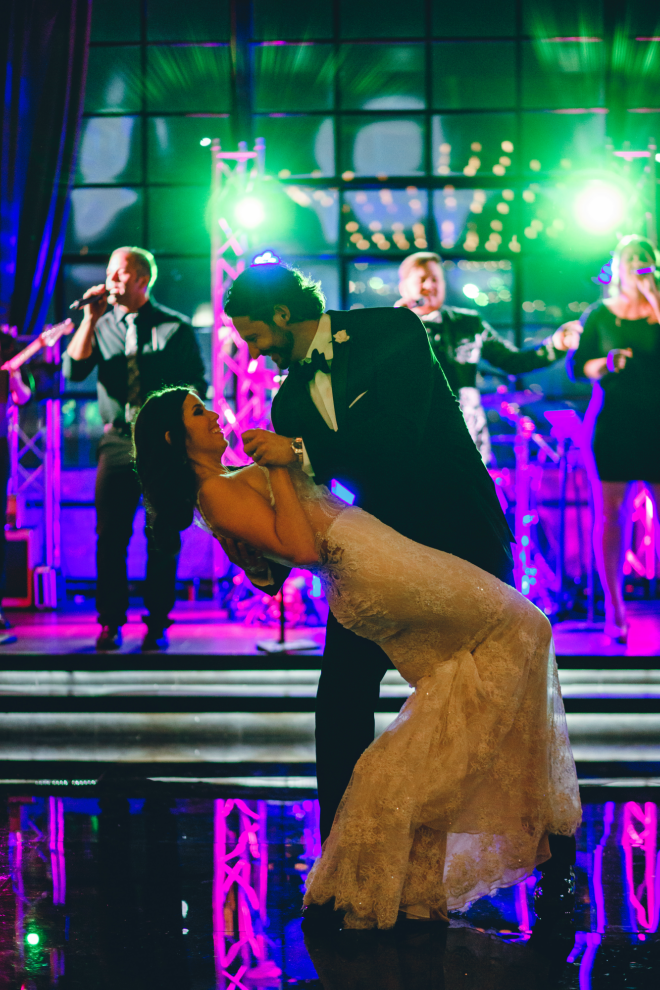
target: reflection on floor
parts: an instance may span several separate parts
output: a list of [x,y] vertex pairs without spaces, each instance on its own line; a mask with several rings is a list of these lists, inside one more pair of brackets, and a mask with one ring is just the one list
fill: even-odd
[[33,990],[126,990],[252,990],[305,985],[326,990],[513,990],[554,987],[588,990],[652,987],[659,965],[657,804],[648,789],[619,804],[600,796],[586,805],[578,838],[576,940],[535,948],[529,934],[535,919],[532,894],[534,878],[472,905],[444,934],[403,936],[342,932],[332,939],[303,939],[299,918],[302,885],[319,848],[317,801],[304,797],[275,800],[267,791],[258,800],[243,791],[108,778],[96,786],[4,787],[0,806],[0,986]]
[[[248,626],[227,622],[226,616],[209,602],[177,602],[173,615],[175,623],[170,630],[170,654],[214,655],[251,655],[257,653],[257,642],[278,637],[276,627]],[[54,613],[12,612],[11,618],[17,638],[16,642],[0,648],[5,653],[15,654],[28,653],[47,654],[94,653],[94,642],[98,632],[95,614],[89,605],[58,610]],[[660,601],[627,602],[630,629],[627,646],[613,643],[605,637],[602,626],[570,621],[555,623],[554,630],[557,654],[567,656],[597,655],[623,657],[660,655]],[[141,609],[131,609],[124,630],[124,643],[119,655],[139,653],[140,644],[145,632]],[[288,630],[287,637],[293,639],[297,634],[313,639],[322,649],[325,630],[321,627],[305,627],[299,631]]]
[[[53,613],[14,613],[17,643],[1,648],[8,655],[0,673],[0,990],[279,990],[302,985],[321,990],[610,990],[655,988],[660,967],[658,929],[660,891],[656,800],[660,779],[660,624],[658,602],[632,603],[629,645],[612,645],[599,630],[564,622],[554,626],[561,682],[584,801],[577,867],[576,937],[538,945],[529,932],[534,922],[533,879],[475,904],[442,932],[404,935],[340,933],[333,939],[303,939],[299,917],[302,883],[318,850],[313,710],[321,651],[274,656],[258,652],[258,641],[274,637],[275,629],[232,625],[209,603],[178,603],[168,654],[140,654],[141,612],[131,611],[122,652],[101,656],[92,648],[98,627],[88,607]],[[376,718],[377,733],[384,731],[410,690],[393,669],[384,677]],[[322,647],[323,629],[304,629]]]

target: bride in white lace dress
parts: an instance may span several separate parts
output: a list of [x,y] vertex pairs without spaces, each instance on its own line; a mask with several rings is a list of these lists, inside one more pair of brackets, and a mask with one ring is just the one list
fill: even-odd
[[[137,464],[149,504],[156,538],[190,523],[194,504],[216,537],[245,541],[269,559],[308,568],[319,575],[331,610],[343,625],[380,645],[414,690],[397,717],[359,759],[321,855],[308,877],[305,904],[330,903],[345,913],[345,928],[392,928],[400,910],[413,916],[440,917],[502,887],[521,881],[549,856],[548,834],[573,835],[581,819],[578,787],[557,675],[550,624],[544,614],[513,589],[469,562],[411,541],[357,507],[347,507],[299,471],[272,464],[227,471],[220,460],[227,445],[212,414],[193,392],[167,399],[178,388],[149,399],[138,417],[135,433]],[[173,511],[184,484],[189,485],[185,511]],[[179,481],[169,463],[179,464]]]

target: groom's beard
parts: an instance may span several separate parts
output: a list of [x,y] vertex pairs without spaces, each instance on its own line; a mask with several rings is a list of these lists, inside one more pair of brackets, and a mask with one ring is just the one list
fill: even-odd
[[264,356],[268,356],[273,360],[280,370],[288,369],[292,362],[292,354],[295,341],[293,333],[287,330],[283,331],[276,327],[273,336],[273,345],[267,350],[261,352]]

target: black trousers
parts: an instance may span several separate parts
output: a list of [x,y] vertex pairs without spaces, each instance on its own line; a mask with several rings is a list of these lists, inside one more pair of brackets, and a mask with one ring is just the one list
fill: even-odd
[[[100,625],[124,625],[128,606],[127,549],[132,534],[135,514],[140,500],[141,492],[137,476],[131,465],[113,465],[101,452],[96,479],[95,500],[97,519],[97,546],[96,550],[97,580],[96,602]],[[168,615],[174,604],[177,563],[177,557],[161,552],[147,535],[147,564],[144,591],[144,604],[149,614],[146,620],[148,627],[160,631],[168,624]]]
[[391,662],[379,645],[344,628],[330,611],[328,618],[325,647],[316,701],[316,758],[318,793],[320,805],[320,829],[322,843],[328,837],[339,803],[348,784],[357,760],[374,740],[375,730],[374,714],[379,698],[380,683]]

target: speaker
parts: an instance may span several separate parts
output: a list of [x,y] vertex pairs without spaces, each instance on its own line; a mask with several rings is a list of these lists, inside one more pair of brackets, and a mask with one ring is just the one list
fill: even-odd
[[33,602],[34,533],[33,529],[5,529],[6,546],[5,591],[2,601],[3,607],[30,607]]

